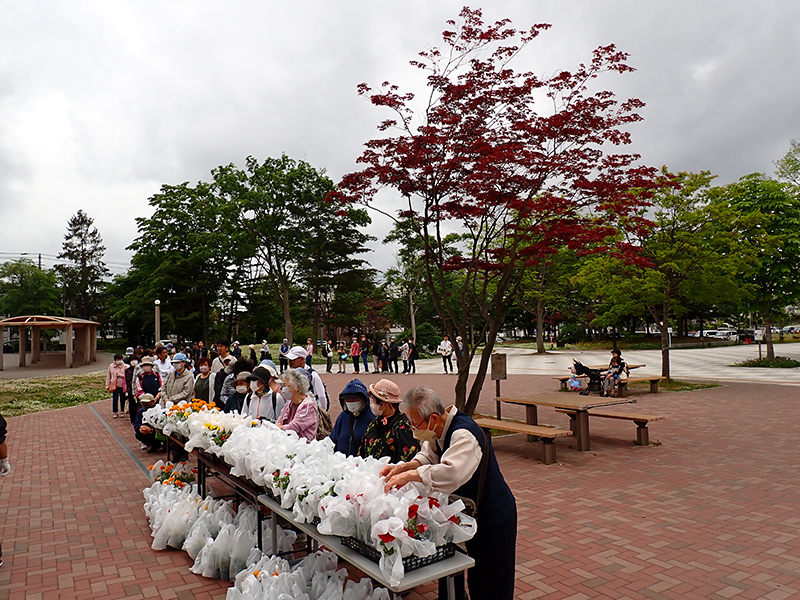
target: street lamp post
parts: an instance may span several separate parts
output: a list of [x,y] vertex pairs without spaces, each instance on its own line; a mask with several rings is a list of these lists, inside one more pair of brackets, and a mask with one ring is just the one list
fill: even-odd
[[154,303],[155,305],[155,343],[156,345],[161,338],[160,325],[160,300],[156,299]]

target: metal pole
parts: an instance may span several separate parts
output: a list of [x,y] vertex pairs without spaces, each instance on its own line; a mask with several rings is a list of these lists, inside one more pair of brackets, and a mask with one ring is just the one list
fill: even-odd
[[156,345],[161,338],[160,323],[160,300],[156,299],[155,302],[155,343]]

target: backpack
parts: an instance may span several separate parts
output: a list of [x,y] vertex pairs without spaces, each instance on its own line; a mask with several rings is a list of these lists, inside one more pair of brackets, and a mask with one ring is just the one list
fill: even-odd
[[333,423],[329,413],[324,409],[319,406],[319,404],[316,404],[317,416],[317,424],[316,439],[321,440],[327,437],[331,434],[333,427]]
[[[319,440],[329,436],[333,428],[333,422],[327,410],[323,409],[320,405],[318,396],[314,394],[317,413],[317,428],[316,439]],[[314,391],[313,380],[313,376],[314,368],[307,367],[303,369],[306,371],[309,382],[310,389]],[[325,397],[330,407],[330,400],[327,389],[323,381],[323,386],[325,393]]]
[[323,357],[327,358],[329,355],[328,344],[329,343],[325,342],[322,347],[322,348],[321,352]]

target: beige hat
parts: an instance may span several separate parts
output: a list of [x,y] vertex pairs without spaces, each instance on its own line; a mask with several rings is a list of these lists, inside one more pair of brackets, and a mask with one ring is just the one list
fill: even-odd
[[139,398],[140,403],[151,403],[155,401],[154,397],[152,394],[146,393]]
[[141,361],[141,366],[148,365],[154,366],[154,359],[150,356],[144,356]]
[[400,403],[401,401],[399,387],[393,382],[387,379],[381,379],[376,383],[368,386],[369,392],[381,401],[392,403]]

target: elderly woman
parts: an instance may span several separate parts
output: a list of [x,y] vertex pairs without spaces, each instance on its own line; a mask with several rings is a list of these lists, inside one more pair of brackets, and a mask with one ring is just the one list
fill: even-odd
[[280,429],[295,431],[299,437],[312,441],[316,439],[317,423],[317,410],[315,398],[308,395],[309,387],[308,377],[302,372],[293,368],[284,372],[281,377],[283,385],[282,396],[286,401],[276,423]]
[[372,456],[378,458],[385,456],[390,457],[390,462],[395,463],[411,460],[418,452],[420,448],[419,442],[415,440],[407,417],[399,410],[400,400],[400,389],[395,383],[387,379],[383,379],[368,387],[370,402],[370,408],[375,417],[368,425],[363,435],[359,452],[362,457]]
[[191,373],[186,367],[187,359],[186,355],[182,353],[176,353],[172,361],[173,370],[168,373],[162,389],[160,401],[164,405],[168,400],[176,404],[183,400],[191,400],[194,392],[194,378]]
[[[452,406],[445,408],[437,394],[429,388],[420,386],[411,390],[404,398],[403,409],[409,420],[416,439],[422,441],[422,450],[409,462],[385,467],[381,473],[386,479],[386,489],[399,488],[411,481],[423,483],[427,491],[438,491],[468,498],[476,502],[478,527],[476,535],[466,543],[469,555],[475,559],[475,567],[469,570],[468,584],[471,598],[488,598],[510,600],[514,597],[515,565],[515,551],[517,516],[515,500],[499,469],[491,443],[471,417]],[[463,588],[463,578],[456,580],[456,586]],[[457,590],[458,597],[463,597],[463,591]],[[440,598],[443,585],[440,580]]]

